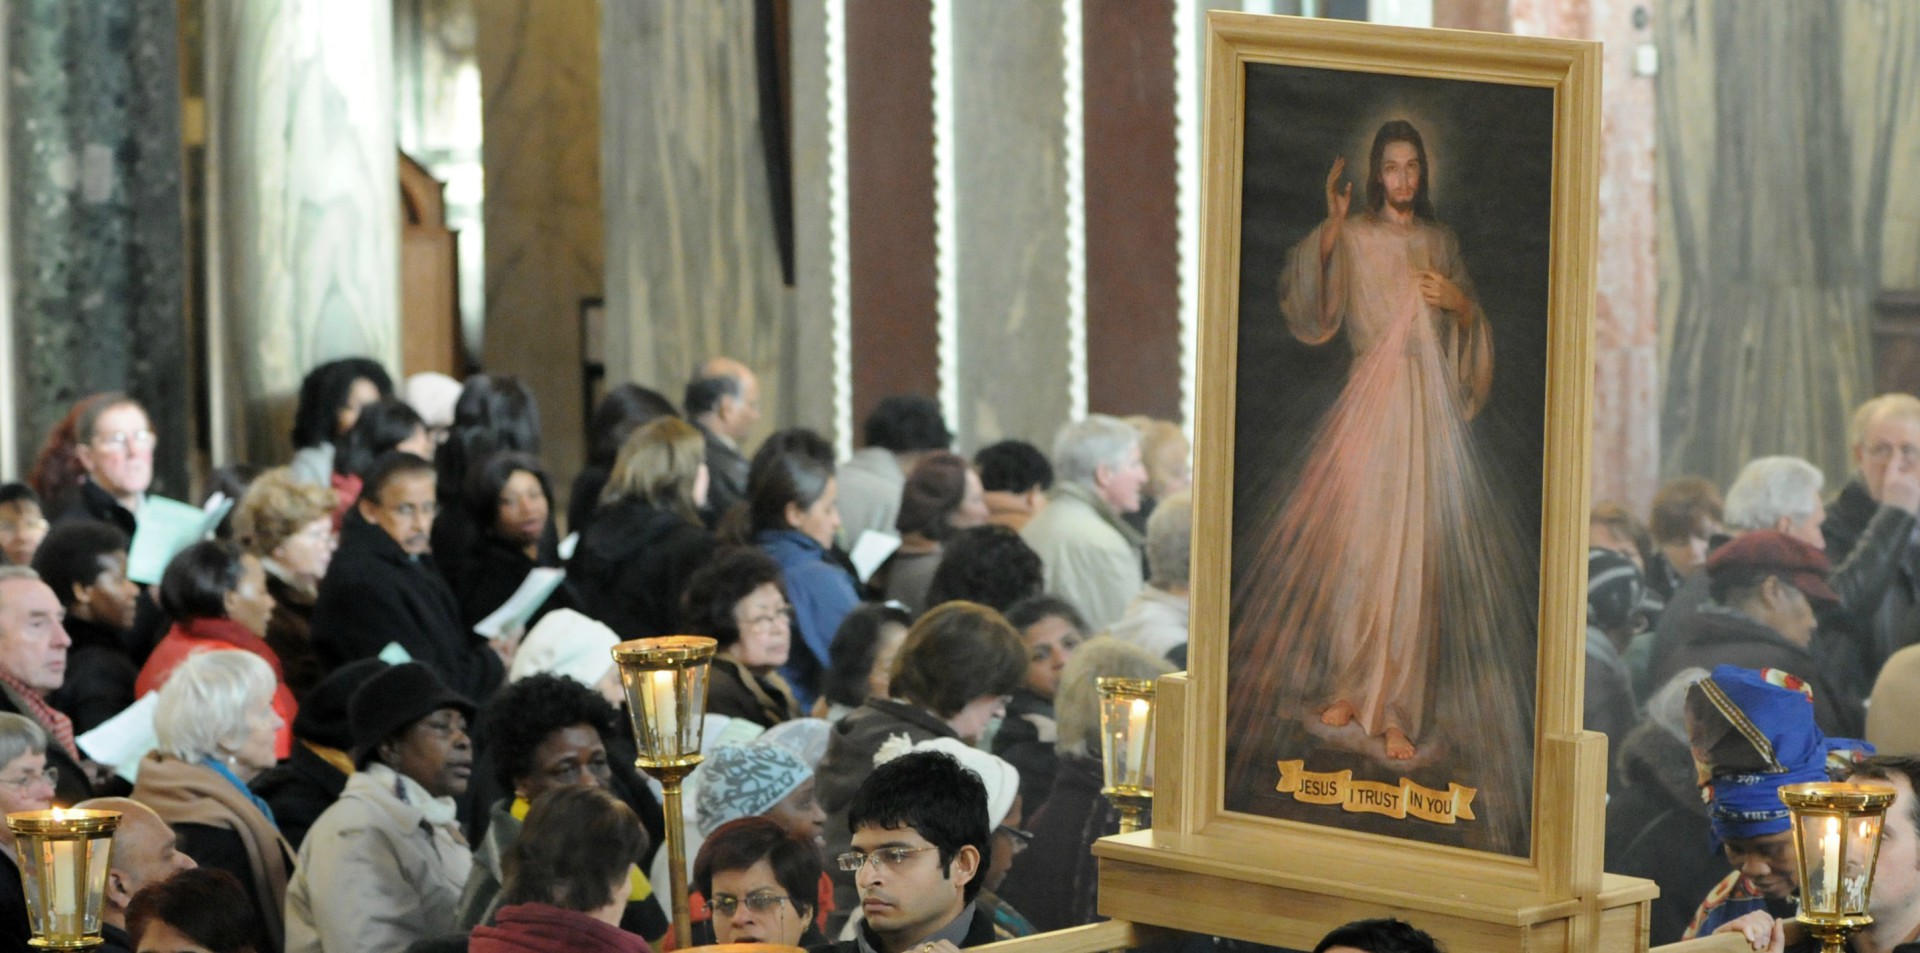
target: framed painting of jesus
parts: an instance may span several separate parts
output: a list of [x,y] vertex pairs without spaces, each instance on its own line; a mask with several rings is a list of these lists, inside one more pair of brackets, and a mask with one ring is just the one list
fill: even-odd
[[1387,838],[1526,861],[1534,856],[1543,741],[1579,731],[1592,296],[1594,144],[1576,133],[1591,124],[1598,75],[1592,45],[1285,19],[1220,16],[1210,37],[1199,390],[1192,679],[1199,717],[1209,724],[1208,809],[1221,818],[1300,825],[1350,838]]

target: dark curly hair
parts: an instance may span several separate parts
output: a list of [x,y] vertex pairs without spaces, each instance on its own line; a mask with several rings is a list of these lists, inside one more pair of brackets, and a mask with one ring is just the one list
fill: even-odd
[[831,644],[822,692],[829,701],[852,708],[866,702],[868,693],[868,681],[887,623],[896,624],[903,628],[910,628],[913,620],[910,614],[895,606],[863,602],[845,616]]
[[495,777],[502,791],[513,792],[516,780],[532,775],[534,750],[552,734],[577,725],[590,724],[604,739],[616,731],[617,711],[601,696],[590,688],[564,676],[542,673],[525,678],[506,687],[486,706],[481,726],[494,760]]
[[1012,529],[998,525],[987,525],[962,530],[945,542],[940,564],[929,586],[925,604],[932,606],[955,600],[978,602],[1004,612],[1022,600],[1042,593],[1044,586],[1044,567],[1039,555]]
[[1337,928],[1325,936],[1314,949],[1313,953],[1322,953],[1340,946],[1374,953],[1443,953],[1442,948],[1431,935],[1403,921],[1393,918],[1377,918],[1352,922]]
[[738,641],[740,633],[734,610],[737,604],[764,585],[771,583],[785,592],[779,564],[758,547],[735,547],[721,550],[711,562],[694,573],[686,588],[684,612],[690,634],[710,636],[717,641],[719,649],[724,649]]

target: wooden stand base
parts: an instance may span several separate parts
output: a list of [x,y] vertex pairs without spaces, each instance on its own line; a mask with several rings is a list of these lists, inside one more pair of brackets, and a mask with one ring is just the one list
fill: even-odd
[[1366,917],[1397,916],[1433,934],[1448,949],[1478,953],[1572,951],[1638,953],[1647,949],[1649,907],[1658,890],[1651,881],[1606,874],[1598,894],[1588,901],[1571,900],[1550,904],[1496,904],[1481,891],[1473,898],[1402,894],[1376,885],[1335,894],[1309,872],[1286,872],[1284,857],[1273,857],[1273,866],[1264,869],[1215,860],[1200,839],[1145,831],[1102,839],[1094,848],[1100,864],[1099,913],[1112,918],[1308,951],[1333,927]]

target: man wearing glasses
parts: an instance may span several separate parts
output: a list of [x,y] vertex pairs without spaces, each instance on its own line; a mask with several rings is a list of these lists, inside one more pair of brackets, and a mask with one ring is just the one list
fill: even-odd
[[[461,624],[458,600],[431,560],[431,531],[438,510],[433,466],[424,459],[394,450],[377,459],[368,472],[356,508],[343,520],[340,545],[319,587],[311,625],[312,642],[329,670],[361,658],[382,657],[391,662],[413,660],[429,665],[456,692],[469,698],[490,698],[505,674],[503,655]],[[393,644],[406,655],[396,660]]]
[[94,396],[77,422],[75,458],[87,476],[72,507],[60,515],[60,520],[81,516],[112,522],[131,536],[135,529],[136,517],[152,481],[154,454],[157,440],[149,418],[140,404],[124,394],[114,393]]
[[864,917],[855,938],[819,950],[835,953],[943,953],[996,941],[992,917],[975,903],[991,863],[992,850],[987,791],[981,777],[946,753],[917,750],[877,766],[856,791],[847,813],[853,848],[835,857],[838,867],[854,875]]

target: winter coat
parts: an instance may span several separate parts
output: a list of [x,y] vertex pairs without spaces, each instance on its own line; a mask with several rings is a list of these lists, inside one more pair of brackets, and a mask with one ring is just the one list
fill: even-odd
[[452,826],[429,823],[420,808],[403,800],[395,790],[364,771],[351,776],[339,800],[319,817],[303,844],[286,903],[286,953],[385,953],[405,949],[408,943],[457,931],[458,902],[472,867],[472,854]]
[[893,451],[879,447],[865,447],[837,467],[836,475],[838,487],[837,503],[841,518],[841,537],[848,548],[856,545],[863,532],[869,531],[898,536],[895,526],[907,477]]
[[1684,640],[1673,655],[1675,670],[1693,667],[1710,669],[1722,663],[1749,669],[1772,668],[1796,675],[1812,689],[1816,724],[1828,737],[1859,738],[1864,734],[1865,714],[1862,698],[1828,675],[1825,664],[1808,649],[1793,644],[1773,629],[1747,615],[1714,603],[1707,603],[1694,614]]
[[801,710],[810,710],[819,688],[819,679],[830,657],[830,647],[844,617],[860,602],[853,577],[817,541],[796,530],[760,531],[753,540],[781,566],[788,600],[792,607],[795,642],[787,664],[779,671],[794,690]]
[[1019,855],[997,893],[1013,902],[1038,931],[1049,931],[1090,924],[1100,919],[1096,912],[1098,869],[1091,847],[1096,839],[1119,832],[1119,814],[1100,792],[1103,778],[1099,759],[1070,755],[1061,759],[1054,787],[1043,808],[1025,823],[1034,836],[1030,848]]
[[790,688],[776,671],[764,676],[756,676],[743,665],[729,657],[716,656],[710,668],[706,714],[723,715],[742,718],[766,728],[799,717],[799,711]]
[[311,623],[314,609],[313,594],[303,593],[270,572],[267,577],[268,591],[275,601],[264,639],[280,660],[284,682],[298,702],[324,675],[325,669],[311,642]]
[[142,760],[132,798],[148,806],[180,835],[180,849],[202,866],[226,870],[240,882],[255,905],[255,918],[264,932],[265,949],[280,949],[284,932],[282,912],[287,893],[292,853],[272,820],[247,791],[214,767],[153,751]]
[[83,734],[123,711],[135,701],[134,684],[139,672],[124,646],[126,632],[69,615],[63,624],[73,644],[68,648],[68,666],[62,687],[48,696],[48,703],[72,719],[76,735]]
[[644,939],[582,913],[539,903],[530,903],[501,908],[494,925],[474,928],[467,949],[472,953],[571,953],[575,951],[599,951],[603,953],[649,953],[650,948]]
[[1015,690],[1006,708],[1005,715],[991,742],[992,752],[1014,766],[1019,771],[1019,790],[1026,815],[1032,817],[1045,802],[1053,787],[1059,764],[1056,746],[1058,733],[1053,701],[1042,697],[1024,686]]
[[503,680],[504,667],[500,658],[483,640],[461,624],[457,599],[428,557],[411,558],[386,531],[352,511],[343,523],[340,546],[321,585],[313,614],[312,637],[315,648],[330,671],[349,661],[377,656],[387,645],[397,643],[415,660],[431,666],[451,688],[470,699],[488,699]]
[[1043,561],[1046,592],[1065,599],[1080,611],[1092,632],[1108,631],[1123,617],[1130,603],[1145,585],[1139,535],[1089,489],[1077,483],[1060,482],[1049,493],[1049,504],[1025,526],[1020,535]]
[[1605,867],[1608,872],[1655,880],[1661,893],[1652,903],[1649,924],[1650,943],[1655,946],[1678,942],[1700,903],[1729,869],[1722,854],[1714,849],[1707,806],[1701,798],[1695,765],[1687,743],[1650,720],[1630,731],[1613,756],[1619,783],[1607,801]]
[[626,640],[684,632],[684,614],[681,601],[691,575],[710,560],[714,546],[712,535],[703,527],[639,498],[628,498],[601,507],[581,537],[567,568],[570,597],[578,610],[608,626]]
[[297,851],[319,816],[338,799],[350,775],[320,754],[308,742],[297,739],[289,759],[253,778],[249,783],[249,788],[272,808],[274,820],[290,846]]
[[1175,595],[1150,584],[1140,590],[1121,617],[1111,628],[1110,635],[1140,647],[1156,658],[1165,658],[1170,650],[1188,643],[1190,623],[1190,596]]
[[[459,602],[463,627],[470,629],[504,604],[518,589],[533,569],[558,567],[561,563],[557,550],[558,542],[550,520],[536,548],[538,558],[529,558],[521,545],[491,533],[482,535],[464,561],[464,575],[449,582]],[[563,603],[557,592],[538,608],[528,622],[528,629],[547,611]]]

